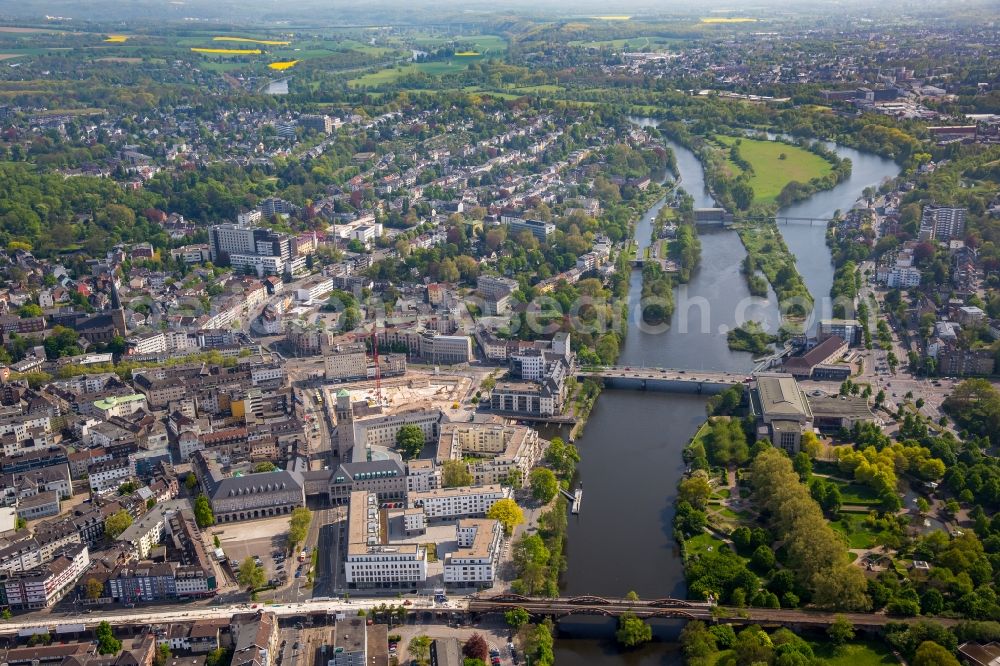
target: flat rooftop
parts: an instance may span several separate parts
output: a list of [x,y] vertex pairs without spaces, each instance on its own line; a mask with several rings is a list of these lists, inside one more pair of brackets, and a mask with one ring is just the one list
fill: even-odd
[[759,404],[763,416],[773,418],[808,419],[811,415],[808,403],[796,380],[791,375],[783,374],[763,374],[756,377],[756,391],[759,397]]
[[858,396],[809,396],[807,399],[814,416],[818,418],[831,416],[842,417],[852,417],[857,419],[866,418],[871,419],[875,418],[869,407],[866,399]]

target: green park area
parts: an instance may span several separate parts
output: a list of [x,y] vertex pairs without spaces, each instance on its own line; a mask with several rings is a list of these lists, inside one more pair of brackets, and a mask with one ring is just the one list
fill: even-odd
[[422,37],[412,40],[412,45],[417,48],[430,50],[445,47],[453,47],[454,55],[438,59],[402,64],[367,73],[349,81],[350,87],[375,87],[392,84],[407,76],[420,73],[432,76],[440,76],[454,73],[467,69],[470,64],[502,56],[506,51],[506,43],[502,37],[496,35],[460,36],[448,39],[429,37]]
[[[790,182],[795,181],[805,183],[816,177],[824,177],[832,171],[832,165],[820,156],[799,147],[779,142],[718,135],[713,140],[728,149],[739,139],[738,149],[740,156],[753,168],[748,182],[753,189],[755,203],[766,204],[775,202],[784,187]],[[745,170],[729,158],[727,165],[734,174],[740,174]]]

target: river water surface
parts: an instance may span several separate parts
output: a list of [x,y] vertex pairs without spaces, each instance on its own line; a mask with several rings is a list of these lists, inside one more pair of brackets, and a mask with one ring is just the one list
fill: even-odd
[[[563,580],[564,595],[623,596],[632,589],[645,599],[666,596],[683,597],[686,593],[682,564],[671,531],[677,483],[685,470],[680,453],[704,418],[705,397],[690,395],[608,389],[600,396],[578,445],[580,449],[579,479],[586,489],[580,515],[570,517],[568,533],[568,570]],[[754,366],[750,354],[729,351],[724,332],[746,318],[777,324],[775,298],[751,300],[739,266],[746,253],[735,231],[701,229],[702,262],[689,284],[679,287],[670,328],[663,332],[644,331],[637,317],[641,288],[641,271],[633,271],[629,290],[630,322],[620,361],[622,365],[745,372]],[[613,643],[614,621],[594,618],[562,620],[555,659],[562,666],[569,664],[646,666],[683,663],[674,641],[679,628],[678,622],[653,622],[656,641],[635,652],[619,653]],[[866,188],[898,174],[899,168],[889,160],[835,145],[838,154],[853,161],[852,177],[832,189],[779,212],[790,217],[830,218],[837,209],[847,211]],[[832,285],[833,269],[825,239],[825,225],[788,225],[780,228],[809,289],[820,306]],[[697,157],[683,147],[667,142],[675,152],[682,185],[695,199],[695,208],[715,205],[704,188],[704,175]],[[651,224],[663,202],[658,202],[637,225],[635,238],[642,249],[649,244]],[[648,119],[633,119],[642,126],[656,123]]]

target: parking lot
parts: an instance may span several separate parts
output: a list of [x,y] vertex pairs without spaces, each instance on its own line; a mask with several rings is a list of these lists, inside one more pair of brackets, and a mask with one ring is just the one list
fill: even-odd
[[284,554],[289,520],[287,515],[271,519],[219,525],[210,529],[211,537],[218,536],[223,550],[228,560],[235,563],[234,572],[246,557],[257,557],[269,580],[282,579],[290,566],[294,572],[295,558],[291,558],[291,562],[282,559]]

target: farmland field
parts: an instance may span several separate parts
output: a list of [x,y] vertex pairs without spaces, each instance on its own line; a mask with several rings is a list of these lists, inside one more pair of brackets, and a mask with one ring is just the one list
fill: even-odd
[[[790,181],[807,182],[813,178],[824,176],[832,171],[831,164],[819,156],[797,146],[771,141],[742,138],[739,148],[740,155],[753,167],[753,173],[749,181],[754,191],[754,201],[758,203],[773,203],[780,192]],[[727,148],[736,141],[736,137],[724,136],[716,136],[715,141]],[[740,167],[729,161],[729,168],[735,173],[741,173]]]

